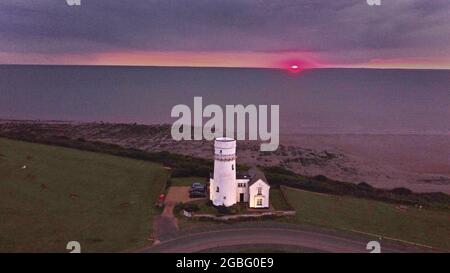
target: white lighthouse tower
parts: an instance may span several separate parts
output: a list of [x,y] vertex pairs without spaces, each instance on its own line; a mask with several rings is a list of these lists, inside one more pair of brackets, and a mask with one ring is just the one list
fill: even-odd
[[217,138],[214,143],[214,173],[213,177],[210,181],[210,199],[216,207],[223,205],[228,207],[236,204],[237,200],[236,195],[237,195],[236,188],[237,188],[236,181],[236,141],[232,138],[223,137],[221,138]]

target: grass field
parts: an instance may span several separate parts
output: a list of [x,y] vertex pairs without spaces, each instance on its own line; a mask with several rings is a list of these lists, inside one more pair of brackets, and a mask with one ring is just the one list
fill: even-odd
[[69,252],[65,249],[68,241],[80,241],[82,252],[112,252],[125,250],[144,245],[152,231],[152,219],[159,212],[152,206],[167,179],[168,171],[158,164],[125,158],[58,147],[0,139],[0,252]]
[[428,210],[402,206],[375,201],[349,197],[341,197],[310,192],[284,187],[283,189],[289,202],[295,209],[297,213],[293,221],[297,223],[304,223],[336,229],[357,231],[375,234],[379,234],[384,236],[435,247],[448,251],[450,250],[450,211],[446,210]]
[[174,177],[170,179],[171,183],[171,186],[190,186],[195,182],[199,182],[203,184],[206,184],[210,182],[208,181],[207,181],[205,177],[197,177],[193,176],[191,177]]
[[281,190],[278,188],[270,188],[270,192],[269,196],[271,205],[272,205],[275,210],[289,210],[291,209],[284,198],[283,198]]

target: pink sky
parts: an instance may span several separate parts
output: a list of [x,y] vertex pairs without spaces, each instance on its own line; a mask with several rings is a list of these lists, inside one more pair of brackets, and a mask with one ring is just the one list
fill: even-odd
[[385,1],[381,6],[371,7],[363,0],[344,0],[340,1],[318,0],[249,1],[235,0],[190,0],[173,2],[161,0],[134,0],[132,4],[125,1],[85,1],[80,7],[70,7],[63,1],[42,0],[32,1],[2,0],[0,4],[0,64],[56,64],[111,65],[184,66],[222,67],[252,67],[275,68],[285,67],[295,63],[307,68],[318,67],[418,68],[450,69],[450,0],[407,0]]
[[407,58],[375,59],[362,63],[347,64],[328,62],[320,57],[318,53],[310,52],[261,53],[247,52],[110,52],[112,53],[82,54],[40,54],[32,53],[28,54],[0,53],[0,63],[9,64],[37,64],[60,65],[119,65],[142,66],[174,66],[197,67],[238,67],[261,68],[286,68],[294,64],[300,65],[303,68],[330,68],[334,67],[355,68],[394,68],[417,69],[450,69],[450,60],[443,58]]

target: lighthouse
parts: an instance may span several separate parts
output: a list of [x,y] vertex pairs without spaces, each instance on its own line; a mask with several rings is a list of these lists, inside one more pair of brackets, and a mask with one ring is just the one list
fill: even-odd
[[264,174],[264,173],[254,166],[245,172],[236,173],[236,140],[232,138],[222,137],[215,139],[214,145],[214,173],[210,180],[210,199],[214,206],[224,206],[229,207],[239,203],[248,203],[249,208],[269,208],[269,202],[270,186]]
[[236,140],[232,138],[223,137],[221,138],[216,138],[214,144],[214,173],[213,177],[210,181],[210,199],[216,207],[223,205],[229,207],[237,203],[236,180]]

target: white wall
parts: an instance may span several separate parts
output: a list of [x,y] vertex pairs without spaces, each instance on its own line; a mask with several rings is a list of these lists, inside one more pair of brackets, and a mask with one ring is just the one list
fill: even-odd
[[[215,150],[214,173],[212,187],[210,187],[210,197],[214,205],[219,206],[223,205],[226,206],[233,206],[236,202],[236,164],[235,160],[236,148],[236,141],[228,138],[219,138],[215,140],[214,147]],[[219,192],[217,192],[217,187],[219,188]]]
[[[240,194],[243,193],[244,195],[244,202],[249,202],[249,196],[248,185],[249,179],[237,179],[236,182],[236,202],[240,202]],[[241,183],[244,183],[245,185],[245,187],[239,187],[237,186]]]
[[[269,206],[269,198],[270,186],[261,180],[258,180],[258,181],[252,184],[249,188],[249,206],[252,208],[268,208]],[[257,200],[258,198],[262,198],[262,206],[258,206],[257,204]],[[261,187],[262,189],[261,195],[258,195],[258,188]]]
[[210,200],[214,203],[215,196],[215,192],[212,190],[215,189],[214,180],[215,179],[210,178],[209,185],[209,190]]

